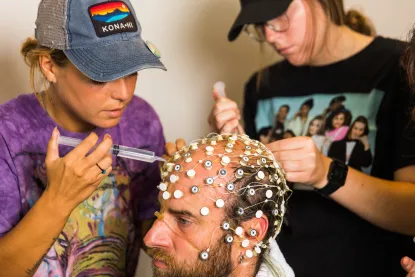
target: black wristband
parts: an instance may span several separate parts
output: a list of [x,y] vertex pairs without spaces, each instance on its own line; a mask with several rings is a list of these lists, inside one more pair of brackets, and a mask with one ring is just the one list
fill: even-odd
[[336,191],[345,184],[348,172],[348,166],[339,160],[333,159],[333,161],[331,162],[327,177],[328,182],[326,186],[320,189],[316,189],[316,192],[326,197],[328,197],[333,193]]

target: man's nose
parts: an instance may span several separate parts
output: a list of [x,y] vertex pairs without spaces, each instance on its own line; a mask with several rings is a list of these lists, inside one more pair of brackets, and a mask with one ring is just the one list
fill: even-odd
[[153,225],[144,238],[144,242],[147,247],[152,248],[169,248],[172,246],[171,235],[171,230],[163,220],[157,219]]

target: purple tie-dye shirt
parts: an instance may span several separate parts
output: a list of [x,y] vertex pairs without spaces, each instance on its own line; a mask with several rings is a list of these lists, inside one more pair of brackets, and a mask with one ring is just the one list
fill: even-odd
[[[141,241],[140,222],[152,218],[156,209],[157,189],[160,179],[157,162],[152,164],[120,158],[114,158],[112,172],[92,195],[74,210],[57,240],[44,259],[35,275],[56,277],[71,276],[133,276],[137,263]],[[34,95],[23,95],[0,106],[0,237],[10,231],[25,215],[39,198],[45,188],[46,180],[45,159],[47,144],[53,130],[56,125],[43,109]],[[158,155],[162,155],[165,143],[162,127],[157,115],[150,105],[138,97],[134,97],[117,126],[109,129],[95,129],[101,140],[106,133],[112,136],[114,143],[153,151]],[[58,127],[62,135],[83,139],[88,134],[72,133]],[[60,146],[60,155],[64,156],[70,151],[70,147]]]

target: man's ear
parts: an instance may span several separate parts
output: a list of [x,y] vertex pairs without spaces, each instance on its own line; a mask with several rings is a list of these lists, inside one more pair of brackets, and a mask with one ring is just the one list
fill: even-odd
[[39,65],[42,72],[44,76],[49,83],[56,83],[57,81],[56,72],[57,74],[57,67],[53,62],[50,56],[49,56],[44,55],[39,57]]
[[245,237],[250,240],[253,245],[261,241],[263,241],[266,236],[268,230],[269,224],[268,218],[264,215],[263,215],[259,218],[255,217],[241,224],[241,226],[245,231]]

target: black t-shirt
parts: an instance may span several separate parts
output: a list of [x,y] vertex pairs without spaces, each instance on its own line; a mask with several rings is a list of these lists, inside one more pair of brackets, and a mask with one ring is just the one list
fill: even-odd
[[[371,155],[361,169],[371,175],[392,181],[394,171],[410,165],[415,165],[415,125],[410,120],[411,103],[413,104],[413,95],[408,88],[405,73],[400,66],[400,58],[406,45],[399,41],[378,37],[373,42],[360,52],[350,58],[327,66],[315,67],[294,67],[285,60],[269,67],[265,79],[258,90],[256,83],[257,73],[246,84],[244,114],[247,134],[255,138],[262,128],[273,124],[274,117],[282,105],[290,105],[290,110],[285,125],[285,130],[290,130],[296,135],[311,135],[319,148],[326,154],[331,153],[355,159],[353,153],[357,144],[346,144],[339,151],[338,141],[347,141],[353,131],[361,137],[365,136],[370,145],[370,151],[365,155]],[[400,266],[400,259],[407,254],[415,258],[415,247],[412,238],[392,233],[379,229],[333,201],[325,198],[312,191],[296,190],[288,203],[287,223],[279,237],[278,242],[288,262],[293,268],[297,277],[334,277],[405,276]],[[367,123],[353,122],[359,117],[365,119]],[[361,129],[367,127],[368,135],[363,135]],[[332,143],[337,147],[330,150]]]

